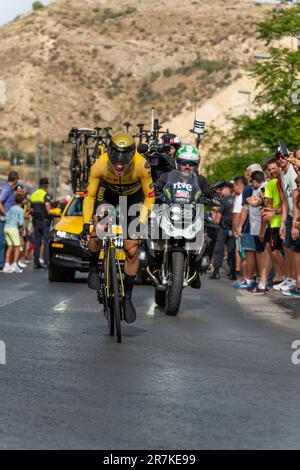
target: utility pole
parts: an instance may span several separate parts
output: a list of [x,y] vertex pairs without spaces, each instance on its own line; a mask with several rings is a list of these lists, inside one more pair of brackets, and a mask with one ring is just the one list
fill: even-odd
[[43,174],[44,169],[44,165],[43,150],[44,146],[43,144],[39,144],[38,147],[38,151],[39,157],[38,161],[39,165],[39,179],[42,175],[40,174],[40,170],[41,170]]
[[35,162],[35,173],[36,183],[38,186],[39,180],[39,164],[40,166],[39,157],[39,127],[38,120],[36,119],[33,124],[33,127],[36,128],[36,132],[35,137],[36,143]]
[[53,187],[53,181],[52,160],[52,142],[50,136],[48,139],[48,171],[50,186],[52,190]]

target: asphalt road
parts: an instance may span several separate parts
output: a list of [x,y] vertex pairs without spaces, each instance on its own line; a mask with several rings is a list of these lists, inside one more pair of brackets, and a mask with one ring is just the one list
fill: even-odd
[[48,283],[46,273],[38,271],[19,275],[0,275],[0,339],[6,343],[6,365],[0,365],[0,449],[251,449],[298,448],[300,427],[300,367],[292,364],[292,342],[300,338],[300,319],[291,311],[276,297],[250,298],[250,294],[233,290],[227,281],[210,281],[205,277],[201,291],[187,289],[184,294],[181,312],[176,318],[168,317],[153,304],[153,288],[149,286],[136,286],[134,295],[139,320],[133,325],[123,325],[123,342],[120,346],[108,336],[106,323],[93,291],[89,290],[83,278],[70,283]]

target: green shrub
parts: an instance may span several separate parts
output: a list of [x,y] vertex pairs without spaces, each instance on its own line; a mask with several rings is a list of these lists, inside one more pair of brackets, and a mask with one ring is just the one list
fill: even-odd
[[111,100],[114,98],[114,92],[111,90],[106,90],[105,95],[106,93],[107,98]]
[[102,119],[102,117],[100,113],[94,113],[93,118],[93,119],[95,123],[99,123]]
[[102,20],[105,21],[109,19],[115,19],[123,15],[123,13],[121,12],[114,12],[109,8],[105,8],[102,16]]
[[149,78],[149,82],[152,83],[156,81],[160,76],[160,72],[159,71],[155,71],[151,73]]
[[32,7],[33,11],[37,11],[43,8],[44,6],[42,2],[38,0],[37,0],[33,2]]
[[137,8],[128,6],[125,10],[124,14],[127,15],[129,15],[133,13],[137,12]]
[[172,76],[173,72],[172,68],[169,67],[169,68],[164,69],[163,72],[164,77],[168,77],[167,78]]

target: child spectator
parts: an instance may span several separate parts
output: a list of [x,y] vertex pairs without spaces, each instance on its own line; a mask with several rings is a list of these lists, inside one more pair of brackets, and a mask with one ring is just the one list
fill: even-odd
[[[23,202],[24,196],[18,193],[15,197],[15,204],[8,212],[6,216],[6,220],[4,230],[5,237],[7,245],[5,264],[3,271],[5,273],[23,273],[22,269],[18,266],[18,262],[19,258],[21,242],[20,230],[22,229],[24,232],[24,211],[21,206]],[[10,265],[10,258],[14,248],[14,261],[12,265]]]

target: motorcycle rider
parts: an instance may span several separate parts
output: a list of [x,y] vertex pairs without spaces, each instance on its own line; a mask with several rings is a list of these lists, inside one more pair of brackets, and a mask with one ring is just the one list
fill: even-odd
[[[200,189],[205,196],[216,199],[216,203],[219,202],[219,198],[217,194],[214,190],[211,190],[210,186],[206,178],[198,172],[201,158],[200,154],[197,148],[191,145],[186,145],[181,148],[176,152],[175,159],[176,168],[187,176],[191,176],[198,173],[198,183]],[[167,183],[168,179],[168,173],[163,174],[155,184],[157,192],[162,192],[164,187]],[[192,287],[199,290],[201,286],[200,275],[199,271],[197,276],[191,284],[191,288]]]
[[[178,170],[191,175],[198,172],[201,159],[200,153],[197,148],[190,145],[186,145],[178,150],[175,156],[175,166]],[[198,183],[199,187],[203,193],[210,192],[210,186],[206,178],[202,175],[198,173]],[[164,173],[159,179],[156,183],[157,190],[161,192],[163,188],[167,182],[168,178],[168,173]],[[218,197],[214,190],[210,193],[218,199]]]

